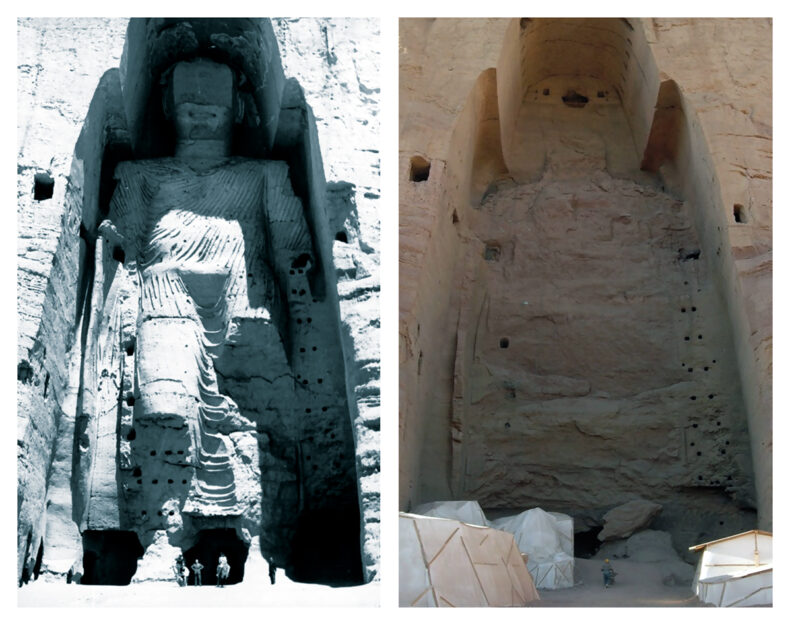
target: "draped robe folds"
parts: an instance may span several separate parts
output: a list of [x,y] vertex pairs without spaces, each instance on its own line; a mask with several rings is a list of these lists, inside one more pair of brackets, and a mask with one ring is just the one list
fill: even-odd
[[[232,158],[212,168],[197,171],[176,158],[119,163],[116,170],[117,185],[108,217],[117,233],[116,256],[109,255],[113,244],[100,238],[97,248],[97,263],[86,366],[94,365],[94,373],[84,378],[88,456],[81,461],[86,527],[117,527],[107,512],[111,503],[119,506],[117,485],[110,478],[136,466],[135,456],[122,435],[132,427],[138,432],[168,427],[187,428],[186,465],[195,469],[182,511],[204,516],[240,514],[235,492],[231,439],[219,430],[239,411],[234,401],[220,393],[213,362],[235,338],[235,319],[244,318],[271,323],[283,330],[281,287],[287,287],[290,264],[312,253],[311,240],[300,200],[292,192],[286,163]],[[128,344],[131,335],[135,351],[123,352]],[[112,262],[120,259],[119,247],[124,250],[123,264]]]

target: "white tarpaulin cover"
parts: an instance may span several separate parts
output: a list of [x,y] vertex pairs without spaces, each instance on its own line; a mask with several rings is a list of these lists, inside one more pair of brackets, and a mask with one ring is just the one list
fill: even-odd
[[573,518],[563,514],[546,512],[540,508],[535,508],[513,516],[492,520],[492,527],[512,533],[521,552],[525,555],[526,565],[533,578],[536,587],[540,589],[552,589],[569,588],[574,586],[574,535]]
[[490,528],[471,525],[453,520],[401,513],[399,521],[399,599],[401,607],[440,607],[523,606],[528,602],[539,599],[535,586],[511,534]]
[[477,501],[439,501],[422,504],[413,509],[411,513],[427,516],[450,519],[474,525],[483,526],[489,526],[489,523]]
[[701,553],[693,585],[694,590],[701,601],[725,607],[772,605],[772,533],[753,530],[729,537],[695,546],[690,549]]

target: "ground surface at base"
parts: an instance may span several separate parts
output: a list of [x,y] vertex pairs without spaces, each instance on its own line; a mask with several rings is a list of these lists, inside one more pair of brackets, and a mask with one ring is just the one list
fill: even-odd
[[575,587],[566,589],[554,590],[539,590],[540,600],[528,604],[529,607],[703,607],[689,585],[679,586],[667,586],[662,583],[663,572],[656,563],[646,562],[614,561],[614,567],[617,573],[615,584],[607,589],[604,588],[601,571],[602,561],[575,558]]
[[195,587],[180,587],[175,583],[152,582],[122,586],[93,586],[37,581],[22,587],[18,593],[18,606],[23,607],[269,607],[315,606],[332,607],[377,607],[380,602],[379,582],[374,582],[360,586],[335,588],[323,585],[298,583],[290,580],[279,572],[275,586],[265,582],[240,583],[219,588],[213,586]]

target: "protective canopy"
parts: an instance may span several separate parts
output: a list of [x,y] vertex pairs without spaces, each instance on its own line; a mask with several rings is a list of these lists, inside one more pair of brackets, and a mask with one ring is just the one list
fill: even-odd
[[437,501],[422,504],[413,509],[411,513],[427,516],[456,520],[461,522],[485,527],[490,525],[477,501]]
[[400,607],[444,607],[497,606],[506,607],[523,606],[528,602],[539,599],[535,586],[511,534],[486,527],[474,526],[457,521],[402,513],[399,520],[399,587]]
[[701,601],[723,607],[736,607],[766,605],[772,605],[772,533],[753,530],[733,536],[691,547],[692,551],[702,552],[693,584],[693,589]]
[[536,587],[540,589],[552,589],[569,588],[574,585],[574,553],[573,518],[563,514],[546,512],[540,508],[535,508],[513,516],[496,519],[491,523],[492,527],[512,533],[519,548],[525,559],[527,567],[533,578]]

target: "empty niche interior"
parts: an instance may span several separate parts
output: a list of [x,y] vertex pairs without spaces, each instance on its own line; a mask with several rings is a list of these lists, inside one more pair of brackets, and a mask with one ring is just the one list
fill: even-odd
[[[643,495],[664,504],[655,526],[669,531],[679,543],[706,535],[714,538],[735,529],[754,527],[756,512],[746,415],[722,280],[713,261],[720,252],[704,250],[698,231],[703,223],[696,213],[711,212],[686,200],[689,181],[674,167],[681,147],[687,143],[682,99],[674,80],[660,81],[659,93],[650,94],[644,68],[651,53],[641,33],[622,19],[523,19],[519,27],[517,68],[503,72],[514,83],[500,86],[494,67],[482,73],[472,91],[473,117],[476,121],[469,176],[470,210],[460,213],[472,237],[459,249],[474,282],[462,284],[454,366],[451,460],[422,455],[420,477],[447,480],[451,498],[478,500],[485,509],[512,513],[537,506],[595,520],[600,510]],[[447,498],[418,494],[417,502]],[[635,137],[647,137],[646,146],[636,146]],[[735,206],[734,221],[746,220]]]

